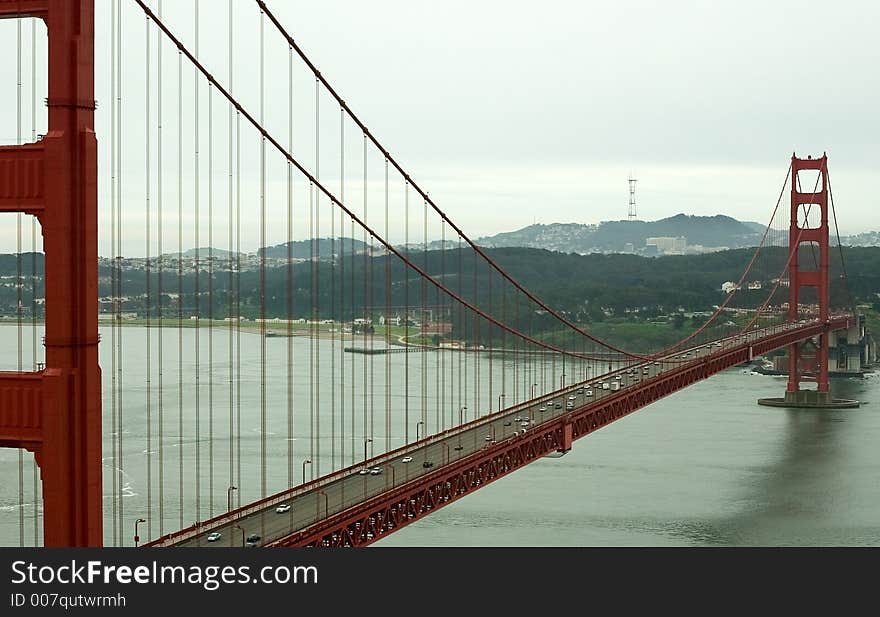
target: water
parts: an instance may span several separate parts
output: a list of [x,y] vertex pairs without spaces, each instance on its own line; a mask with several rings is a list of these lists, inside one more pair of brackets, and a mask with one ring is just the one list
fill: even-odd
[[834,394],[863,401],[861,409],[834,411],[787,410],[756,406],[757,397],[779,395],[785,388],[785,378],[748,375],[734,368],[651,405],[575,443],[571,452],[560,459],[542,459],[382,540],[378,545],[471,546],[811,546],[880,545],[880,407],[880,378],[876,375],[864,380],[833,380]]
[[[575,443],[573,450],[562,458],[540,460],[382,540],[378,545],[462,546],[579,545],[880,545],[880,454],[875,447],[880,437],[880,378],[832,381],[835,395],[864,401],[861,409],[834,411],[781,410],[756,406],[757,397],[782,395],[785,378],[750,375],[733,369],[658,402]],[[105,543],[120,541],[130,545],[134,519],[144,516],[151,522],[140,527],[141,537],[167,532],[225,510],[230,480],[240,488],[232,493],[234,503],[245,503],[261,496],[260,338],[255,334],[241,333],[241,471],[238,475],[238,444],[234,438],[230,460],[228,332],[213,331],[213,397],[208,405],[208,331],[199,332],[199,441],[195,441],[195,330],[163,331],[164,494],[161,516],[159,511],[158,426],[158,330],[151,330],[151,496],[147,496],[146,400],[146,328],[124,328],[122,466],[114,461],[112,449],[110,330],[102,330],[101,362],[104,368],[105,492]],[[403,445],[408,431],[410,439],[457,423],[461,405],[468,405],[467,415],[486,412],[504,390],[506,406],[525,397],[534,382],[538,393],[558,382],[561,365],[547,361],[527,365],[452,352],[409,355],[409,399],[405,398],[405,355],[369,356],[342,354],[339,341],[290,339],[294,355],[293,405],[295,441],[288,442],[286,365],[288,338],[266,339],[267,459],[266,490],[270,493],[302,480],[363,458],[365,441],[370,454]],[[19,504],[17,451],[0,449],[0,545],[18,545],[20,511],[25,513],[26,543],[33,544],[33,505],[30,457],[26,457],[24,509]],[[329,384],[332,345],[335,368],[345,361],[345,383]],[[1,327],[0,344],[15,349],[16,328]],[[385,427],[386,377],[392,382],[388,400],[393,410],[388,434]],[[214,466],[208,466],[208,430],[213,417]],[[481,403],[468,398],[476,378],[480,381]],[[318,355],[318,386],[314,387],[310,354]],[[197,449],[200,481],[198,510],[194,491]],[[178,374],[178,344],[184,348],[183,372]],[[179,437],[178,406],[183,403],[183,438]],[[119,496],[115,513],[112,500],[114,472]],[[469,387],[458,391],[458,375],[468,376]],[[2,369],[15,369],[15,358],[5,358]],[[233,374],[233,404],[237,410],[237,377]],[[429,387],[427,397],[420,396],[423,376]],[[238,433],[238,415],[233,414],[233,437]],[[183,469],[183,502],[177,483]],[[288,447],[293,450],[293,463],[287,464]],[[373,383],[373,399],[363,395]],[[343,422],[348,436],[339,438]]]

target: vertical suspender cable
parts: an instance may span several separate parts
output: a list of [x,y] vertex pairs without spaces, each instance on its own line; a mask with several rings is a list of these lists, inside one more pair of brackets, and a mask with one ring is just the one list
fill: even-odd
[[[157,335],[158,377],[158,419],[157,428],[158,450],[158,536],[164,536],[164,485],[165,481],[164,468],[164,424],[163,347],[164,330],[163,313],[163,267],[164,263],[163,248],[163,168],[162,164],[163,146],[163,96],[162,77],[163,73],[162,34],[161,29],[157,28],[157,195],[157,307],[158,329]],[[159,0],[158,7],[160,20],[162,17],[162,0]]]
[[[315,367],[314,376],[316,385],[315,392],[315,430],[317,434],[315,441],[315,450],[313,460],[316,474],[320,477],[321,473],[321,434],[320,423],[321,417],[320,396],[321,392],[320,369],[320,323],[316,323],[315,327],[317,338],[315,342]],[[317,254],[315,260],[315,293],[314,300],[316,321],[320,321],[320,224],[320,192],[315,186],[315,201],[314,205],[315,227],[315,237],[317,249]],[[320,180],[320,82],[316,77],[315,85],[315,179]]]
[[[431,342],[434,349],[434,407],[435,411],[434,426],[434,433],[440,433],[440,405],[442,398],[442,393],[440,387],[440,375],[442,371],[443,361],[443,353],[440,347],[440,317],[442,313],[440,309],[440,287],[434,287],[434,308],[431,314],[435,332],[431,337]],[[439,275],[442,279],[444,273],[441,269]],[[425,252],[428,248],[428,243],[425,241]],[[444,252],[441,247],[440,251],[441,257]],[[435,336],[437,344],[433,345]]]
[[335,339],[336,307],[335,303],[336,289],[335,285],[336,253],[334,204],[328,200],[328,208],[330,224],[330,295],[329,318],[331,322],[330,327],[330,376],[327,381],[330,387],[330,418],[331,422],[330,445],[330,471],[336,469],[335,465],[336,447],[336,394]]
[[184,413],[183,400],[183,335],[182,328],[184,295],[183,282],[183,229],[182,225],[183,217],[183,140],[182,53],[178,50],[178,190],[178,242],[177,265],[177,323],[178,345],[178,442],[177,446],[178,462],[178,490],[179,524],[182,529],[184,525],[184,467],[183,444],[184,424],[183,417]]
[[[120,3],[116,15],[117,22],[116,33],[116,84],[117,128],[116,161],[117,178],[116,187],[116,253],[113,257],[117,284],[114,323],[118,331],[117,337],[117,403],[118,419],[117,426],[120,433],[124,432],[123,377],[123,351],[124,347],[123,330],[121,322],[123,285],[121,264],[122,244],[122,192],[123,188],[122,159],[123,136],[122,91],[122,6]],[[118,505],[118,526],[120,537],[120,544],[124,545],[124,498],[120,498]],[[120,481],[124,481],[124,465],[122,444],[120,438],[117,442],[116,460]],[[124,485],[119,488],[124,491]]]
[[[391,341],[390,325],[391,279],[391,257],[387,252],[383,259],[384,263],[385,277],[384,281],[385,285],[384,291],[385,311],[384,317],[385,331],[384,341],[386,348]],[[385,353],[385,389],[384,393],[385,423],[385,452],[390,450],[389,434],[391,398],[391,354]],[[388,162],[386,158],[384,169],[384,203],[385,225],[384,235],[386,239],[390,237],[389,222],[389,197],[388,174]]]
[[[357,354],[351,352],[351,384],[350,427],[351,439],[350,448],[351,464],[354,465],[356,454],[356,444],[355,415],[356,411],[355,406],[356,389],[355,384],[355,363]],[[352,317],[352,346],[354,346],[355,337],[354,316],[357,314],[355,310],[356,305],[355,292],[355,224],[352,218],[350,221],[350,251],[351,261],[350,274]],[[363,280],[363,272],[360,280]]]
[[[200,316],[201,308],[200,285],[200,178],[200,160],[199,81],[198,67],[194,67],[193,80],[193,119],[194,159],[193,163],[194,211],[194,285],[193,297],[195,326],[194,337],[194,355],[195,371],[194,404],[195,437],[194,442],[195,466],[194,474],[195,512],[195,520],[201,520],[201,482],[200,417],[201,413],[200,402],[201,379],[200,362]],[[199,0],[194,0],[194,49],[196,59],[199,54]]]
[[236,401],[235,405],[236,425],[236,485],[240,489],[235,491],[236,505],[239,506],[241,502],[242,459],[241,442],[242,423],[241,406],[241,283],[241,113],[236,111],[236,137],[235,208],[236,242],[235,256],[236,261],[235,294],[235,326],[236,338],[235,349]]
[[[421,300],[422,312],[419,316],[420,330],[419,341],[421,345],[422,359],[422,414],[421,419],[422,433],[415,435],[417,439],[426,435],[428,427],[428,345],[425,337],[427,333],[428,301],[428,282],[421,276]],[[422,218],[422,272],[428,272],[428,201],[423,199]]]
[[[405,363],[404,376],[404,410],[405,422],[409,424],[409,356],[410,332],[409,328],[410,318],[409,291],[409,274],[408,265],[404,263],[402,269],[405,301],[404,322],[404,341],[406,345],[404,349],[404,359]],[[404,218],[405,224],[405,239],[404,246],[408,260],[410,258],[409,233],[409,183],[405,178],[405,214]],[[390,434],[390,416],[386,433]],[[386,452],[391,450],[390,443],[386,448]],[[425,317],[422,314],[420,321]]]
[[[340,331],[340,382],[339,386],[340,396],[340,446],[339,469],[345,466],[345,392],[344,324],[347,320],[345,300],[345,266],[344,223],[345,217],[344,213],[340,208],[339,217],[339,236],[340,247],[339,251],[340,271],[340,309],[338,322]],[[340,108],[340,200],[345,204],[345,116],[344,109]]]
[[[472,410],[476,418],[479,407],[479,401],[481,400],[480,385],[480,367],[484,357],[479,353],[475,355],[473,370],[474,374],[473,384],[474,390],[474,396],[472,402]],[[479,262],[476,258],[476,256],[472,251],[473,267],[473,301],[474,306],[479,306],[480,300],[478,293],[479,291]],[[480,327],[481,317],[474,311],[473,340],[478,350],[482,346],[481,331]]]
[[[364,262],[365,268],[364,276],[365,280],[365,309],[368,315],[365,333],[369,340],[369,346],[372,351],[374,330],[373,321],[373,255],[372,234],[368,235],[366,227],[364,230],[365,258]],[[364,405],[363,422],[364,443],[373,436],[373,399],[372,378],[368,381],[368,363],[370,377],[372,377],[372,355],[368,356],[364,354],[364,373],[363,396]],[[364,132],[363,137],[363,213],[364,221],[368,222],[368,163],[367,136]],[[368,411],[369,413],[369,430],[367,429],[368,423]]]
[[213,187],[214,183],[213,156],[213,86],[209,81],[208,86],[208,250],[208,378],[208,397],[209,433],[208,438],[209,458],[209,486],[208,490],[209,500],[209,518],[213,518],[215,497],[214,486],[214,338],[214,259],[213,236]]
[[[294,471],[295,467],[294,458],[295,453],[294,449],[293,362],[293,344],[292,331],[293,309],[293,178],[292,164],[287,160],[287,236],[286,291],[287,309],[286,313],[287,323],[287,376],[287,454],[288,464],[287,487],[295,485]],[[288,45],[288,149],[293,152],[293,52],[292,47]]]
[[112,534],[114,547],[120,545],[118,518],[119,487],[118,482],[118,462],[116,458],[118,451],[118,433],[119,429],[117,421],[116,344],[116,323],[118,295],[117,290],[117,271],[115,267],[116,247],[116,178],[117,174],[116,159],[116,145],[117,123],[115,98],[116,94],[116,64],[117,60],[116,39],[116,24],[117,0],[111,0],[111,50],[110,54],[111,122],[110,149],[110,199],[111,253],[110,257],[111,273],[111,311],[112,315],[111,328],[111,430],[112,490]]
[[[227,360],[228,364],[228,478],[227,491],[231,491],[235,483],[234,420],[234,303],[234,282],[235,270],[234,266],[233,211],[233,189],[234,183],[233,167],[234,163],[233,152],[233,144],[235,111],[232,105],[228,105],[228,186],[227,199],[228,215],[227,226],[228,236],[227,240],[228,252],[225,262],[227,270],[227,302],[226,313],[228,328]],[[228,7],[228,64],[230,88],[232,88],[233,66],[233,0],[229,0]]]
[[317,385],[315,371],[315,349],[316,291],[317,263],[314,212],[314,192],[313,182],[309,181],[309,218],[310,240],[310,300],[309,327],[309,398],[310,402],[309,419],[310,426],[309,435],[309,459],[314,462],[309,469],[314,471],[316,458],[315,453],[315,417],[316,409],[315,402]]
[[[19,211],[16,215],[17,225],[17,239],[16,258],[17,272],[16,279],[17,301],[16,313],[17,319],[17,368],[18,372],[23,372],[23,341],[22,286],[23,282],[22,263],[22,215]],[[16,145],[23,144],[22,131],[22,23],[20,19],[16,21],[17,29],[17,132]],[[20,546],[25,546],[25,528],[24,467],[24,450],[19,447],[18,452],[19,513],[19,538]]]
[[[440,354],[441,378],[441,394],[439,398],[439,404],[436,411],[436,426],[439,427],[442,410],[446,408],[446,382],[445,355],[441,349]],[[445,227],[445,221],[441,221],[441,267],[440,271],[444,276],[446,273],[446,250]],[[423,430],[427,431],[427,418],[422,418]],[[446,312],[447,300],[444,296],[443,300],[444,310],[444,315]],[[439,288],[438,290],[438,300],[439,298]]]
[[[494,379],[493,362],[495,350],[495,328],[493,324],[487,324],[487,328],[489,333],[487,346],[489,351],[488,356],[488,412],[491,413],[494,404],[493,387]],[[495,313],[493,304],[492,287],[492,278],[493,272],[489,269],[487,280],[487,289],[488,295],[487,299],[488,313],[494,315]]]
[[[468,349],[467,334],[465,326],[465,313],[462,305],[459,303],[458,318],[454,326],[460,344],[466,347],[460,347],[458,380],[459,386],[457,408],[459,409],[466,405],[467,389],[467,365]],[[458,234],[458,295],[463,298],[463,268],[462,239],[460,234]],[[451,427],[456,425],[455,417],[451,417],[449,426]]]
[[[261,135],[260,154],[260,245],[261,249],[260,256],[260,378],[260,475],[261,497],[265,497],[267,493],[267,471],[266,444],[268,431],[267,420],[266,395],[266,254],[267,247],[266,236],[266,142],[265,137]],[[265,123],[265,71],[264,14],[261,10],[259,32],[260,41],[259,66],[259,92],[260,124]]]
[[[37,288],[38,284],[37,269],[37,218],[32,216],[31,221],[31,306],[32,370],[36,372],[39,362],[37,327]],[[35,143],[37,138],[36,131],[36,115],[37,111],[36,100],[36,69],[37,47],[36,42],[37,30],[36,26],[37,18],[31,18],[31,142]],[[39,477],[35,456],[32,460],[32,490],[34,499],[33,522],[34,546],[39,546],[39,508],[41,499]]]
[[[370,352],[369,359],[365,358],[365,363],[369,364],[369,433],[370,456],[372,456],[374,446],[375,428],[375,362],[372,355],[375,339],[372,325],[369,340],[369,344]],[[371,231],[369,239],[370,239],[369,253],[370,257],[369,264],[369,278],[371,323],[374,310],[374,305],[376,301],[374,285],[374,275],[375,257],[373,249],[373,243],[374,237]],[[366,172],[365,174],[365,194],[367,190]]]
[[146,449],[146,477],[147,509],[146,513],[148,538],[152,538],[152,402],[151,382],[152,370],[151,321],[151,219],[151,132],[151,69],[150,20],[147,16],[145,27],[146,74],[145,79],[145,239],[145,288],[146,292],[145,309],[146,337]]

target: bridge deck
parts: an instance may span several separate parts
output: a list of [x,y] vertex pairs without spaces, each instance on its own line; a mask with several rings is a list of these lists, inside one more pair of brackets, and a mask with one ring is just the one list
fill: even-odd
[[[439,434],[276,495],[157,540],[148,546],[241,546],[251,533],[260,536],[259,545],[287,545],[317,543],[346,545],[371,543],[383,533],[408,523],[494,479],[558,449],[569,447],[572,441],[677,390],[758,355],[822,332],[846,326],[846,318],[837,318],[825,325],[816,321],[775,326],[710,343],[609,373]],[[418,504],[415,496],[438,479],[444,480],[439,487],[447,494],[440,503]],[[500,456],[488,472],[480,466]],[[377,467],[383,470],[377,475],[361,472]],[[360,541],[354,542],[351,530],[360,530]],[[220,533],[220,539],[208,543],[210,533]],[[285,513],[275,511],[282,504],[291,506]],[[565,425],[572,425],[567,440],[563,435]],[[529,442],[527,449],[509,446]],[[463,471],[470,475],[463,481],[458,473]],[[412,511],[400,517],[402,507]],[[613,382],[620,384],[617,390],[610,389]],[[610,385],[607,389],[596,384],[602,382]]]

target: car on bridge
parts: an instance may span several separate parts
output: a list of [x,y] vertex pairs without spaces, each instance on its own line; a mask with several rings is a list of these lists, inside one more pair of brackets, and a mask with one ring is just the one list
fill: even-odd
[[276,507],[275,512],[281,514],[290,511],[291,507],[289,504],[281,504]]
[[383,468],[381,467],[373,467],[369,472],[370,475],[379,475],[383,473]]
[[211,532],[207,537],[207,541],[210,542],[215,542],[221,539],[223,535],[219,532]]
[[412,456],[407,456],[402,459],[401,460],[402,463],[407,463],[412,462],[413,459]]
[[254,547],[258,546],[258,543],[262,536],[254,533],[249,535],[246,539],[245,547]]
[[424,461],[422,465],[424,469],[425,468],[429,468],[433,467],[434,463],[430,461]]

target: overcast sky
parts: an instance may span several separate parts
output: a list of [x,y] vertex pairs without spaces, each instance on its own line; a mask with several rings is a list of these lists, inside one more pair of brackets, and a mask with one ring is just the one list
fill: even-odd
[[[601,2],[548,0],[539,3],[504,0],[373,0],[364,3],[347,0],[269,0],[269,5],[330,82],[434,200],[472,237],[511,230],[536,222],[592,223],[626,217],[629,172],[638,177],[637,200],[640,218],[652,220],[680,213],[708,215],[722,213],[739,219],[767,222],[792,153],[820,155],[827,151],[842,232],[847,233],[880,228],[875,187],[880,185],[880,166],[870,155],[880,139],[880,46],[876,42],[880,3],[869,1],[781,2],[741,1],[730,3],[674,0]],[[219,58],[225,58],[226,0],[201,0],[202,54],[220,77]],[[5,62],[0,70],[3,85],[1,140],[7,144],[15,140],[15,66]],[[107,93],[108,18],[98,14],[98,94]],[[191,11],[191,0],[164,1],[169,24],[191,43],[192,20],[171,14],[174,10]],[[127,33],[143,30],[143,16],[132,2],[124,0]],[[15,30],[9,21],[0,25],[4,56],[15,57]],[[286,56],[269,53],[269,73],[286,77]],[[99,108],[98,128],[109,126],[107,106]],[[238,12],[252,9],[250,0],[236,0]],[[97,0],[98,11],[109,12],[109,0]],[[131,34],[131,54],[142,48]]]
[[[344,95],[462,225],[473,234],[511,229],[533,222],[591,222],[626,217],[628,171],[638,176],[637,202],[640,216],[651,220],[682,212],[697,214],[725,213],[740,219],[766,222],[793,150],[800,155],[827,153],[842,229],[880,228],[875,188],[880,182],[880,165],[872,155],[880,141],[880,46],[877,42],[880,3],[872,1],[771,2],[639,1],[599,2],[556,0],[533,2],[478,0],[402,0],[295,2],[270,2],[324,73],[337,83]],[[493,212],[475,213],[472,205],[491,202]]]

